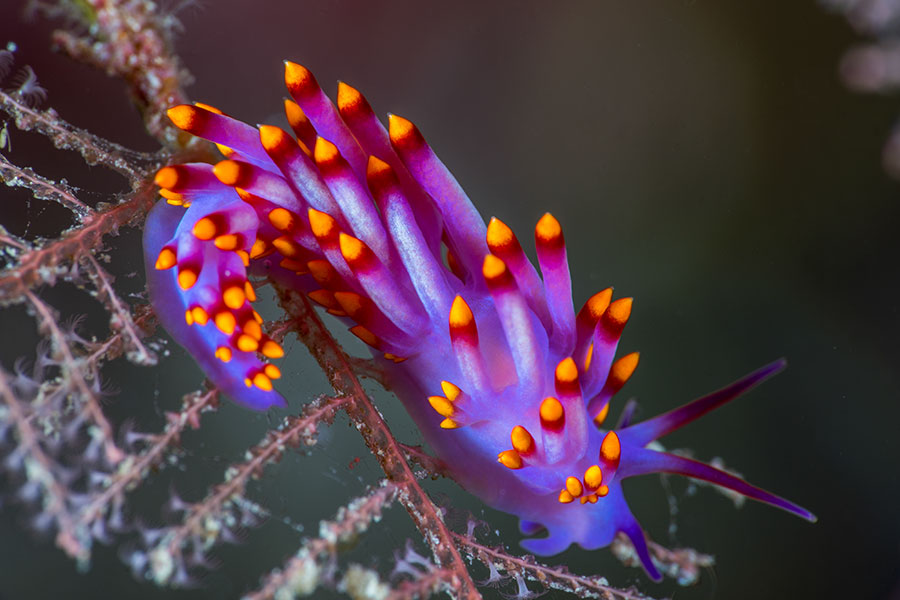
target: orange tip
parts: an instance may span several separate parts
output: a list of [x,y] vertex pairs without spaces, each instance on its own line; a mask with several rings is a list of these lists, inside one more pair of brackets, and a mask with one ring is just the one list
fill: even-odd
[[295,258],[301,254],[301,247],[292,238],[287,235],[283,235],[271,241],[271,244],[283,255],[288,258]]
[[448,400],[452,401],[456,401],[458,397],[462,394],[462,390],[458,387],[452,383],[447,381],[441,381],[441,387],[444,394]]
[[266,364],[264,367],[264,373],[271,379],[275,380],[281,378],[282,374],[280,369],[276,365],[272,364]]
[[201,306],[196,306],[190,310],[194,321],[194,322],[201,326],[206,325],[209,320],[209,317],[207,313]]
[[600,410],[596,415],[593,420],[595,426],[599,428],[605,421],[609,413],[610,408],[610,404],[608,401]]
[[338,226],[336,220],[326,213],[310,208],[308,211],[308,216],[312,232],[317,239],[327,239],[333,237],[338,231]]
[[377,348],[378,344],[378,338],[367,328],[361,325],[357,325],[350,328],[349,331],[364,342],[369,345]]
[[621,447],[619,439],[615,431],[609,431],[602,441],[599,456],[600,456],[600,460],[609,464],[617,465],[620,459],[621,453]]
[[446,398],[442,396],[430,396],[428,399],[429,403],[434,410],[440,415],[448,418],[453,416],[457,411],[452,402],[451,402]]
[[511,441],[514,449],[522,455],[527,455],[533,452],[535,448],[535,443],[533,438],[524,426],[515,426],[511,432]]
[[237,340],[236,345],[238,349],[244,352],[254,352],[258,349],[259,345],[258,341],[253,337],[249,335],[244,333],[239,336]]
[[193,130],[199,125],[198,121],[202,113],[200,108],[191,105],[183,104],[172,107],[167,110],[167,115],[174,125],[178,128],[189,132]]
[[168,203],[175,205],[180,205],[184,203],[184,197],[181,193],[173,192],[162,187],[159,191],[160,196],[167,199]]
[[571,356],[562,360],[557,366],[555,372],[555,378],[558,385],[570,386],[578,381],[578,370],[575,362]]
[[214,244],[218,249],[226,251],[236,251],[243,243],[242,237],[237,234],[223,234],[215,237]]
[[188,267],[184,269],[179,270],[177,277],[178,283],[182,290],[187,290],[194,286],[198,278],[198,273]]
[[417,128],[411,121],[393,114],[389,114],[389,136],[392,143],[396,146],[408,146],[410,142],[414,141],[419,137]]
[[205,241],[212,240],[218,233],[218,228],[215,220],[210,217],[203,217],[194,224],[192,231],[194,236],[201,240]]
[[555,397],[547,397],[542,402],[539,409],[541,424],[546,428],[553,430],[559,429],[563,426],[565,414],[562,404]]
[[266,357],[270,359],[276,359],[284,356],[284,350],[278,343],[273,340],[267,340],[262,344],[261,353]]
[[370,182],[380,182],[393,175],[393,171],[389,164],[373,155],[370,155],[367,163],[367,180]]
[[583,492],[583,487],[581,481],[577,477],[571,476],[566,479],[565,486],[566,484],[566,489],[572,497],[580,497]]
[[521,469],[523,466],[523,462],[520,455],[514,450],[507,450],[502,452],[498,456],[498,462],[499,462],[508,468],[514,470]]
[[259,125],[259,131],[261,144],[267,152],[273,152],[285,147],[289,143],[294,141],[285,131],[278,127],[267,125]]
[[351,115],[365,109],[369,105],[360,92],[351,86],[339,80],[337,94],[337,104],[339,110],[343,116]]
[[216,164],[213,168],[213,173],[219,180],[223,184],[229,186],[240,186],[250,174],[251,167],[245,163],[227,159]]
[[215,352],[215,357],[225,363],[231,362],[232,357],[232,353],[231,348],[224,346],[219,346]]
[[548,245],[552,244],[555,245],[562,239],[562,230],[558,221],[549,213],[545,213],[543,217],[537,223],[535,230],[536,241],[540,243]]
[[319,259],[315,259],[308,262],[306,266],[316,281],[318,283],[324,287],[334,282],[337,277],[337,273],[327,260]]
[[595,324],[599,321],[603,314],[607,309],[611,301],[613,290],[612,288],[608,288],[595,294],[585,303],[584,308],[580,312],[580,316],[582,315],[589,320],[590,323]]
[[272,226],[281,231],[288,231],[294,228],[296,220],[293,213],[282,207],[277,207],[270,211],[268,215],[268,219]]
[[242,327],[243,332],[258,341],[262,340],[262,330],[259,322],[254,319],[249,319],[245,321]]
[[160,270],[164,270],[172,268],[177,262],[175,250],[165,247],[160,251],[155,265],[155,269]]
[[633,303],[633,298],[621,298],[611,303],[604,315],[606,322],[611,329],[620,330],[624,327],[630,317]]
[[452,303],[449,318],[449,324],[451,329],[459,329],[468,328],[474,321],[474,316],[469,306],[461,296],[457,295]]
[[216,326],[220,331],[226,335],[231,335],[233,334],[237,324],[234,315],[228,311],[220,311],[215,315],[214,320]]
[[639,361],[639,352],[633,352],[620,358],[613,363],[607,381],[607,385],[618,391],[629,379],[637,368]]
[[508,277],[508,271],[505,262],[501,259],[491,254],[489,254],[484,257],[482,272],[485,279],[488,283],[499,283]]
[[365,256],[366,246],[362,241],[352,236],[342,233],[339,236],[339,244],[342,255],[349,263],[359,262]]
[[285,99],[284,102],[285,114],[291,127],[296,130],[299,127],[305,127],[309,125],[309,121],[301,107],[295,102],[289,99]]
[[363,309],[363,301],[361,296],[354,292],[335,291],[333,296],[347,316],[354,317]]
[[261,372],[254,375],[253,380],[253,385],[260,389],[264,391],[271,391],[273,387],[271,380],[265,373]]
[[[249,268],[250,260],[249,253],[242,249],[236,249],[235,252],[241,259],[244,266]],[[255,300],[255,297],[250,300],[252,301]],[[248,293],[248,298],[250,295]]]
[[315,92],[318,88],[318,84],[310,71],[300,64],[289,61],[285,61],[285,83],[292,95],[301,97],[309,95]]
[[332,309],[337,308],[341,305],[336,301],[335,296],[331,291],[323,289],[318,289],[308,293],[308,296],[315,302],[323,307]]
[[336,161],[340,158],[340,153],[335,144],[321,137],[317,137],[316,140],[313,152],[313,157],[317,166],[321,167],[329,165]]
[[494,217],[490,221],[488,225],[486,237],[487,245],[492,253],[500,255],[507,253],[519,246],[518,241],[513,232],[505,223]]
[[268,245],[266,241],[260,238],[257,238],[251,248],[249,255],[253,259],[261,257],[268,249]]
[[584,484],[591,490],[595,490],[599,488],[602,483],[602,469],[597,465],[593,465],[586,470],[584,476]]
[[194,102],[193,104],[198,108],[214,113],[218,115],[224,115],[224,112],[219,109],[218,108],[208,104],[200,102]]
[[154,183],[161,188],[168,189],[174,188],[177,184],[180,176],[179,170],[177,166],[167,166],[158,170],[154,178]]

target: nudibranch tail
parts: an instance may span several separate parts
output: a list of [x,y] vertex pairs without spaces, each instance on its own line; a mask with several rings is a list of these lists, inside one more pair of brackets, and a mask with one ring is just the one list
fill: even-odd
[[163,167],[154,178],[163,199],[149,214],[144,239],[150,298],[162,324],[195,358],[216,386],[239,402],[257,410],[285,403],[272,384],[282,373],[273,362],[285,354],[253,307],[259,283],[270,281],[304,292],[369,347],[430,445],[458,482],[493,506],[518,515],[526,536],[546,528],[547,537],[525,539],[522,546],[540,555],[562,551],[574,542],[589,550],[608,545],[619,531],[627,534],[650,577],[659,578],[641,528],[625,502],[621,480],[658,471],[702,479],[813,520],[809,511],[709,465],[647,448],[650,443],[744,393],[784,367],[784,361],[775,362],[718,391],[642,423],[632,423],[633,405],[626,405],[618,427],[606,429],[611,403],[638,367],[638,352],[619,354],[619,341],[632,312],[632,298],[614,297],[612,287],[594,294],[576,314],[563,228],[549,212],[538,220],[534,232],[539,272],[508,225],[493,217],[487,225],[446,166],[439,160],[413,122],[392,114],[385,128],[360,92],[339,82],[336,107],[306,67],[286,61],[285,82],[292,98],[283,102],[290,131],[269,124],[252,127],[206,104],[173,106],[168,115],[177,127],[215,143],[225,158],[214,165],[195,163]]

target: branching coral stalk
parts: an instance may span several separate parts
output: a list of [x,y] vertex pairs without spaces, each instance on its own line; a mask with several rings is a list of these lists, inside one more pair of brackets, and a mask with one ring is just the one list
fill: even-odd
[[[160,13],[157,4],[148,0],[82,0],[78,5],[79,11],[69,11],[69,16],[80,20],[85,30],[83,36],[64,29],[54,32],[54,42],[73,58],[98,67],[111,76],[119,77],[128,83],[134,102],[142,111],[147,131],[168,146],[180,145],[179,138],[186,138],[172,127],[165,115],[166,108],[188,101],[181,88],[190,78],[172,49],[171,32],[178,22],[173,17]],[[35,3],[36,8],[47,13],[53,13],[52,7]],[[58,7],[65,7],[66,2],[59,2]]]
[[105,517],[111,510],[115,510],[124,504],[126,493],[147,477],[151,469],[162,463],[166,455],[179,443],[181,435],[187,428],[199,429],[201,415],[217,409],[219,401],[219,392],[214,389],[185,395],[181,411],[166,413],[167,425],[161,433],[142,435],[146,447],[139,454],[126,456],[120,463],[116,471],[109,475],[101,492],[93,495],[77,517],[76,525],[80,527],[89,527],[96,521]]
[[84,530],[76,526],[68,505],[69,490],[59,482],[55,474],[57,468],[54,461],[44,449],[42,443],[47,437],[32,424],[30,416],[14,393],[7,373],[0,368],[0,395],[6,410],[6,419],[13,425],[18,444],[15,452],[20,453],[27,479],[39,485],[43,493],[43,510],[53,521],[57,528],[56,543],[66,554],[82,563],[89,557],[89,537],[86,543]]
[[412,580],[405,580],[391,590],[386,596],[386,600],[413,600],[427,598],[441,591],[445,586],[445,582],[448,577],[448,573],[442,569],[435,568],[424,572]]
[[[66,123],[54,110],[36,110],[29,102],[38,96],[26,94],[23,87],[29,80],[42,98],[32,69],[22,68],[29,78],[15,91],[0,91],[0,111],[7,113],[19,129],[42,133],[58,148],[78,152],[88,164],[105,166],[123,175],[134,192],[109,204],[89,208],[69,185],[50,180],[0,155],[0,181],[28,189],[34,198],[57,202],[74,213],[76,226],[47,241],[28,242],[2,230],[0,237],[10,266],[0,273],[0,307],[24,302],[36,319],[41,332],[50,342],[50,358],[39,351],[38,363],[55,367],[59,376],[48,377],[45,368],[38,369],[36,382],[19,375],[19,391],[3,374],[3,427],[18,441],[6,463],[24,465],[26,478],[22,497],[31,498],[36,484],[41,505],[37,518],[45,527],[55,527],[57,544],[83,565],[89,560],[92,537],[102,535],[106,519],[121,508],[125,491],[146,476],[147,468],[160,460],[186,423],[196,423],[200,410],[214,401],[213,392],[198,404],[189,405],[140,455],[128,455],[115,441],[114,428],[102,409],[99,371],[101,364],[123,352],[136,364],[155,364],[155,353],[141,340],[153,319],[145,311],[140,317],[116,294],[112,278],[95,258],[108,234],[115,234],[120,227],[138,223],[155,201],[155,191],[146,180],[166,157],[132,151]],[[145,43],[144,58],[155,65],[132,63],[133,84],[147,92],[135,96],[147,119],[162,122],[167,104],[183,96],[178,86],[183,77],[165,76],[158,86],[150,82],[178,65],[168,48],[153,44],[153,36],[163,31],[149,26],[126,32],[103,26],[92,28],[93,35],[113,35],[106,40],[113,45]],[[73,328],[61,327],[58,312],[42,299],[36,288],[45,284],[54,285],[61,276],[81,286],[83,270],[91,283],[85,287],[107,306],[113,335],[100,343],[80,338]],[[104,19],[129,17],[131,26],[143,17],[134,3],[104,2]],[[160,128],[159,139],[169,142],[170,136]],[[10,68],[11,52],[0,56]],[[103,449],[100,459],[94,456],[94,447]],[[150,2],[142,8],[155,11]],[[129,51],[115,55],[121,60]]]
[[260,478],[266,467],[279,461],[286,449],[314,445],[318,428],[324,424],[330,423],[337,411],[351,400],[344,397],[323,397],[305,406],[301,415],[286,418],[281,426],[267,433],[264,440],[249,450],[245,461],[231,466],[226,470],[223,482],[213,487],[208,495],[201,501],[184,507],[185,515],[181,524],[165,530],[157,543],[147,552],[150,575],[158,584],[174,583],[183,584],[189,568],[207,552],[218,541],[224,532],[237,525],[238,521],[231,512],[237,508],[232,500],[243,497],[249,480]]
[[78,394],[72,399],[77,411],[83,410],[85,414],[100,431],[107,461],[111,464],[117,464],[125,455],[115,442],[113,429],[102,409],[98,381],[89,383],[80,367],[81,362],[74,356],[67,337],[58,325],[58,317],[50,307],[29,290],[25,290],[26,299],[35,312],[40,328],[47,334],[52,343],[53,353],[62,365],[62,375],[71,385]]
[[[705,568],[711,568],[715,563],[714,557],[689,548],[683,548],[669,549],[648,539],[648,546],[656,566],[667,576],[675,580],[681,585],[692,585],[699,581],[700,569]],[[611,547],[611,552],[626,566],[640,567],[640,561],[630,540],[625,535],[620,533],[615,539]]]
[[[112,334],[104,340],[99,342],[86,342],[85,346],[90,353],[84,359],[89,364],[96,365],[101,361],[114,359],[126,352],[128,348],[127,342],[123,333],[119,331]],[[135,312],[132,318],[135,333],[142,337],[146,337],[155,330],[157,324],[155,316],[147,305],[140,305],[135,308]]]
[[518,575],[527,579],[538,582],[544,587],[572,593],[581,598],[598,598],[604,600],[648,600],[648,597],[636,591],[620,590],[610,586],[604,577],[588,577],[571,574],[566,567],[551,567],[538,563],[531,557],[515,557],[500,549],[490,548],[479,543],[472,537],[453,532],[453,540],[470,559],[479,561],[490,568],[493,574],[498,569],[512,575]]
[[397,484],[384,479],[380,484],[370,489],[367,493],[338,510],[333,520],[320,522],[318,537],[305,541],[299,551],[280,568],[266,575],[258,589],[245,595],[243,600],[267,600],[271,598],[286,598],[309,595],[327,579],[327,574],[336,558],[339,545],[350,541],[367,530],[372,523],[380,519],[383,510],[392,504],[401,489]]
[[134,151],[73,126],[59,117],[55,110],[51,109],[40,111],[31,107],[22,99],[16,95],[0,91],[0,109],[14,119],[17,128],[23,131],[33,130],[44,135],[58,148],[78,152],[88,165],[102,165],[123,175],[134,187],[145,181],[148,170],[160,161],[160,157]]
[[83,224],[64,233],[59,237],[19,257],[18,264],[0,272],[0,306],[21,302],[26,290],[42,284],[54,284],[61,273],[67,272],[67,265],[87,253],[93,252],[101,246],[103,237],[116,232],[121,227],[142,219],[155,200],[155,192],[149,185],[123,202],[86,218]]
[[438,510],[421,487],[405,458],[403,450],[374,406],[357,378],[345,354],[326,328],[306,297],[293,290],[277,289],[281,305],[290,316],[296,320],[296,332],[329,378],[336,392],[349,400],[345,408],[370,450],[379,461],[388,478],[402,486],[400,500],[434,554],[437,564],[452,574],[451,586],[459,598],[476,598],[480,597],[468,571]]
[[70,186],[63,183],[50,180],[38,174],[28,167],[19,167],[10,162],[6,157],[0,154],[0,180],[11,186],[19,186],[30,190],[33,197],[37,199],[56,202],[68,209],[75,215],[77,222],[81,223],[87,217],[94,212],[92,208],[86,205],[79,200]]
[[113,277],[103,269],[92,254],[88,253],[84,256],[88,276],[94,284],[96,291],[96,295],[106,306],[110,315],[110,326],[112,331],[121,334],[128,358],[132,362],[139,365],[150,366],[155,365],[157,361],[155,353],[146,346],[141,339],[145,334],[136,326],[130,309],[119,297],[113,287]]

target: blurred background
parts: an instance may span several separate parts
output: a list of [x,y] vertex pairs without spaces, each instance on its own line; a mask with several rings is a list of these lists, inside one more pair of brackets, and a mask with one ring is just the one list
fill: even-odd
[[[738,510],[722,495],[675,478],[646,477],[625,485],[630,504],[650,536],[666,546],[689,546],[716,556],[717,563],[692,589],[650,582],[640,570],[622,567],[606,549],[590,552],[575,548],[548,560],[582,574],[605,574],[616,587],[632,585],[655,598],[900,598],[900,434],[899,369],[900,301],[900,186],[881,170],[881,148],[900,109],[900,97],[858,95],[847,90],[836,75],[842,53],[857,40],[845,20],[811,1],[621,3],[612,1],[318,2],[203,1],[179,4],[176,49],[196,80],[187,93],[251,123],[281,123],[283,58],[307,65],[332,96],[338,78],[362,90],[378,113],[394,112],[415,122],[485,216],[499,216],[526,240],[539,216],[551,210],[565,228],[577,303],[610,284],[636,303],[620,349],[641,351],[641,366],[613,409],[614,417],[628,396],[640,399],[640,417],[649,417],[719,387],[778,356],[788,358],[789,370],[745,397],[662,441],[669,448],[690,448],[700,460],[718,456],[752,482],[810,508],[820,519],[815,525],[751,502]],[[16,505],[2,505],[0,516],[0,598],[235,598],[299,547],[299,540],[381,474],[357,435],[342,416],[309,454],[291,453],[252,489],[252,497],[273,511],[267,523],[216,554],[220,564],[189,591],[162,590],[134,580],[118,557],[127,541],[98,549],[91,570],[83,574],[47,540],[30,534]],[[183,459],[134,496],[134,512],[150,525],[166,522],[159,508],[173,492],[194,501],[278,419],[329,388],[302,345],[289,342],[282,391],[292,403],[288,411],[258,415],[227,404],[184,439]],[[0,40],[18,43],[17,64],[31,64],[48,93],[47,103],[72,123],[133,148],[156,151],[120,82],[50,51],[51,23],[24,15],[20,0],[0,3]],[[189,357],[171,342],[168,356],[153,370],[118,362],[105,369],[109,411],[118,424],[130,419],[138,430],[155,431],[203,379]],[[53,178],[65,177],[94,202],[126,189],[116,176],[54,149],[38,136],[11,130],[12,157]],[[347,552],[351,559],[389,574],[394,550],[417,535],[401,508],[393,507],[376,530]],[[4,187],[0,192],[0,214],[8,230],[28,236],[55,235],[64,211]],[[489,509],[447,480],[425,486],[464,520],[467,511],[491,526],[485,541],[517,547],[516,519]],[[0,360],[8,370],[18,356],[34,358],[35,325],[22,309],[0,311]],[[139,231],[127,230],[108,242],[118,285],[139,295],[143,286]],[[105,320],[101,307],[76,289],[58,286],[47,293],[89,329]],[[376,398],[396,436],[411,444],[422,440],[396,400],[382,392]]]

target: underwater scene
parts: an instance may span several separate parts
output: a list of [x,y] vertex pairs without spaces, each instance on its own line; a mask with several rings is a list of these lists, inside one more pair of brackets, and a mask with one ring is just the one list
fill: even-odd
[[455,2],[189,2],[133,0],[13,1],[0,9],[0,212],[0,598],[501,598],[708,599],[843,597],[900,600],[900,470],[900,349],[900,133],[894,128],[900,111],[900,5],[862,0],[780,3]]

